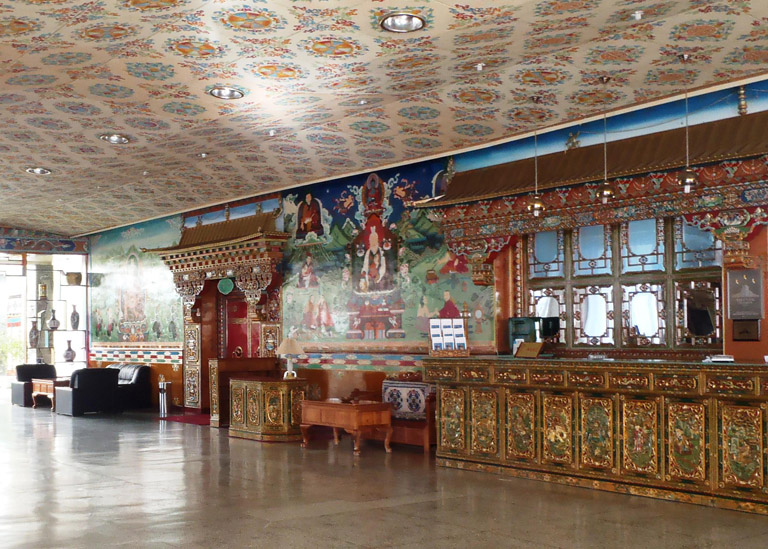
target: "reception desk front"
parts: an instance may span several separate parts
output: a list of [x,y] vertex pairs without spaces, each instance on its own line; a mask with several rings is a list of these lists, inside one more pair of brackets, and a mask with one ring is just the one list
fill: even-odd
[[532,360],[497,357],[472,357],[460,359],[424,359],[425,381],[437,382],[437,456],[439,465],[497,473],[620,492],[768,514],[768,459],[768,367],[758,365],[540,359]]

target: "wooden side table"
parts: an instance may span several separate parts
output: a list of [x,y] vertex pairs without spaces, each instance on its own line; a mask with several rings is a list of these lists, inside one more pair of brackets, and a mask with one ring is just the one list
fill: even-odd
[[68,387],[70,382],[70,377],[60,377],[55,379],[32,379],[32,392],[33,408],[37,408],[37,396],[47,396],[52,402],[51,411],[55,411],[55,387]]
[[301,402],[302,408],[301,431],[303,438],[302,446],[306,447],[309,441],[309,430],[311,426],[316,425],[333,427],[335,445],[339,440],[338,432],[340,428],[354,436],[354,455],[360,455],[360,441],[363,434],[382,430],[386,433],[384,441],[385,451],[391,453],[390,442],[392,433],[391,418],[391,404],[387,403],[367,401],[361,401],[357,403],[344,403],[336,401],[311,401],[305,400]]

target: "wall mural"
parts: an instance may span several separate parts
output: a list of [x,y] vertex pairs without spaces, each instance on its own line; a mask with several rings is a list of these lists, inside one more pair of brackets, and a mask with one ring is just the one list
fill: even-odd
[[432,195],[436,181],[440,179],[445,161],[433,161],[297,189],[283,196],[285,230],[294,236],[288,243],[283,291],[283,315],[284,333],[296,336],[310,349],[357,349],[360,341],[369,349],[387,349],[405,351],[426,351],[428,318],[437,316],[454,317],[466,307],[470,314],[470,344],[491,345],[494,339],[494,288],[473,286],[466,259],[447,250],[439,227],[429,219],[427,210],[409,208],[411,201]]
[[170,271],[156,255],[141,253],[140,249],[170,246],[178,243],[182,219],[179,215],[104,232],[91,237],[90,275],[91,293],[91,344],[114,342],[128,345],[144,342],[181,342],[182,315],[180,298],[176,292]]

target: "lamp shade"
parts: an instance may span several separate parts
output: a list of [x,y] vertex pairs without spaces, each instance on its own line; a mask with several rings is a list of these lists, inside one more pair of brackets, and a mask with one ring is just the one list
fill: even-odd
[[281,355],[296,355],[303,354],[304,351],[301,345],[295,338],[291,337],[287,337],[282,340],[280,344],[276,350],[276,354]]

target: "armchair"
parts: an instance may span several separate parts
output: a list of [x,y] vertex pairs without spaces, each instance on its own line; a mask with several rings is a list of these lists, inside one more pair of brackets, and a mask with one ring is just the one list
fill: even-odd
[[56,368],[52,365],[41,363],[34,364],[24,364],[16,366],[16,381],[11,381],[12,395],[12,403],[21,406],[28,407],[33,405],[32,392],[32,379],[56,379]]
[[69,387],[56,387],[56,413],[65,415],[78,416],[88,412],[120,412],[118,397],[118,370],[106,368],[86,368],[74,371],[72,375]]
[[147,408],[151,407],[151,395],[150,366],[143,364],[116,363],[106,367],[118,370],[118,397],[120,406],[122,410],[133,408]]

